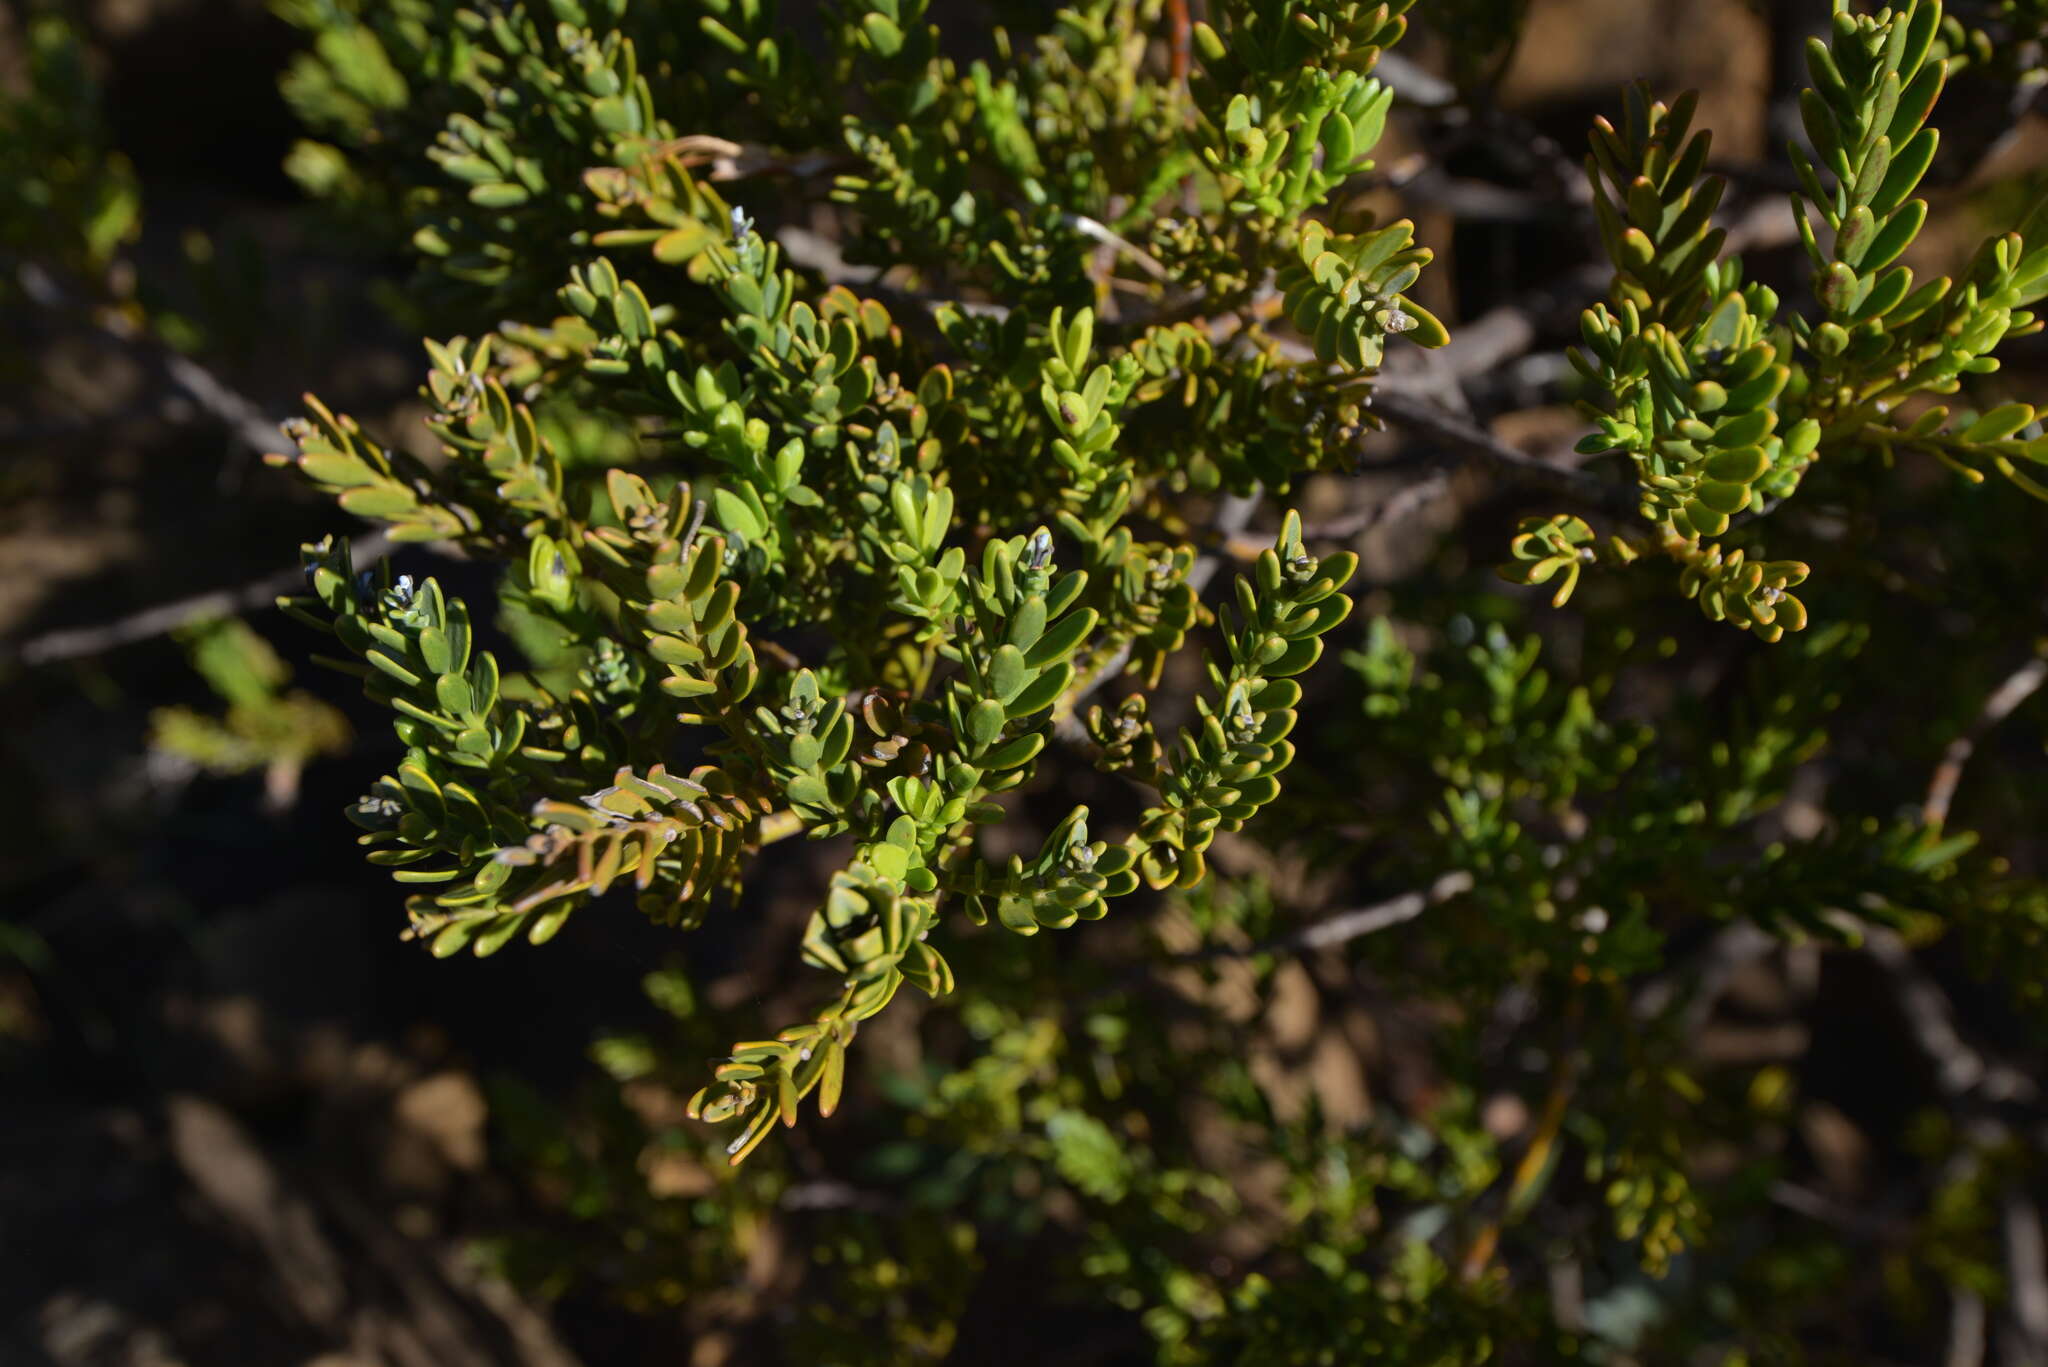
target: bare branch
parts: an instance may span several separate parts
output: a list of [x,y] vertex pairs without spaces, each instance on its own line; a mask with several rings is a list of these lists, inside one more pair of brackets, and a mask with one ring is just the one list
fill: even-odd
[[1943,1359],[1944,1367],[1981,1367],[1986,1349],[1986,1308],[1981,1296],[1962,1287],[1950,1286],[1951,1308],[1949,1325],[1948,1346]]
[[1169,280],[1172,274],[1156,257],[1094,218],[1074,213],[1064,213],[1061,218],[1070,227],[1086,236],[1126,255],[1156,280]]
[[1992,1101],[2035,1101],[2040,1090],[2032,1079],[2010,1066],[1989,1060],[1963,1037],[1955,1022],[1954,1009],[1946,992],[1923,971],[1901,936],[1883,927],[1858,925],[1865,951],[1892,976],[1899,990],[1899,1004],[1915,1042],[1936,1066],[1936,1084],[1944,1096],[1953,1100],[1975,1092]]
[[1458,326],[1449,343],[1438,352],[1423,354],[1440,357],[1451,374],[1463,380],[1478,378],[1527,353],[1544,333],[1573,328],[1587,298],[1604,294],[1612,272],[1604,263],[1589,263],[1566,272]]
[[1480,180],[1453,176],[1434,163],[1424,163],[1411,174],[1397,180],[1396,186],[1408,200],[1451,215],[1463,222],[1529,223],[1555,217],[1554,204],[1530,191],[1516,189]]
[[2039,1208],[2018,1185],[2008,1187],[2001,1198],[2001,1223],[2004,1236],[2006,1268],[2009,1282],[2008,1308],[2011,1334],[2006,1361],[2037,1367],[2048,1361],[2048,1260]]
[[1864,1238],[1883,1241],[1898,1241],[1913,1232],[1910,1223],[1881,1215],[1843,1202],[1788,1181],[1777,1181],[1769,1189],[1769,1198],[1776,1205],[1812,1220]]
[[1546,487],[1607,512],[1614,517],[1634,521],[1640,518],[1638,498],[1633,486],[1533,457],[1513,448],[1475,424],[1425,400],[1383,384],[1374,391],[1373,408],[1394,423],[1435,441],[1467,460],[1513,481]]
[[1443,874],[1426,889],[1412,891],[1376,904],[1340,912],[1249,948],[1218,947],[1171,956],[1160,961],[1161,965],[1172,966],[1272,953],[1300,953],[1336,946],[1413,920],[1429,908],[1470,891],[1475,882],[1471,874],[1462,870]]
[[[1638,497],[1632,484],[1611,480],[1524,454],[1428,396],[1442,393],[1447,377],[1430,369],[1413,374],[1383,373],[1375,378],[1370,406],[1391,422],[1434,441],[1461,458],[1516,482],[1544,486],[1631,522],[1640,518]],[[1313,349],[1306,341],[1276,337],[1273,344],[1290,359],[1307,362],[1314,357]]]
[[1921,816],[1925,824],[1938,829],[1944,824],[1963,771],[1982,737],[2048,681],[2048,657],[2038,645],[2034,656],[2012,673],[1986,700],[1973,722],[1948,744],[1931,777]]
[[102,315],[85,307],[52,276],[35,263],[22,263],[16,272],[24,293],[42,307],[90,318],[94,332],[130,351],[232,432],[239,442],[261,455],[279,442],[279,423],[254,402],[231,388],[204,366],[175,351],[117,314]]
[[1454,84],[1424,69],[1403,55],[1389,51],[1380,54],[1373,70],[1401,99],[1423,108],[1440,108],[1456,103],[1459,92]]
[[[304,585],[304,569],[293,567],[237,587],[216,590],[148,608],[114,621],[91,626],[58,629],[27,640],[14,653],[20,663],[32,667],[95,655],[132,643],[170,633],[195,622],[238,615],[272,607],[278,597]],[[353,551],[360,561],[367,562],[387,553],[393,544],[389,533],[380,530],[353,541]]]
[[876,1191],[861,1189],[836,1179],[819,1179],[795,1184],[785,1189],[777,1203],[779,1208],[786,1211],[812,1211],[855,1210],[871,1212],[885,1212],[896,1208],[898,1203],[895,1198]]
[[1431,907],[1469,891],[1475,882],[1469,872],[1455,871],[1441,876],[1426,889],[1408,892],[1382,902],[1337,913],[1285,934],[1248,947],[1220,946],[1161,957],[1133,966],[1107,986],[1085,997],[1070,999],[1069,1010],[1092,1005],[1107,997],[1160,982],[1156,975],[1162,970],[1230,959],[1243,959],[1265,954],[1296,954],[1336,946],[1413,920]]

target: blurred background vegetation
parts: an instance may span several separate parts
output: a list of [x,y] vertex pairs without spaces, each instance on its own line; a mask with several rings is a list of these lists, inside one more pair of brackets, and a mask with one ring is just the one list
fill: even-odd
[[[1591,588],[1563,615],[1491,578],[1515,517],[1544,504],[1386,434],[1374,473],[1307,485],[1307,517],[1365,556],[1362,608],[1311,700],[1291,793],[1251,839],[1219,842],[1212,889],[1144,902],[1065,940],[962,947],[977,988],[944,1014],[900,1007],[864,1040],[863,1102],[730,1176],[680,1112],[731,1019],[776,1019],[779,963],[817,895],[801,850],[778,856],[725,929],[688,941],[630,914],[579,916],[546,952],[436,962],[399,940],[399,898],[335,819],[395,753],[388,729],[307,657],[310,639],[265,608],[339,514],[260,462],[305,387],[426,455],[418,348],[424,305],[404,231],[317,139],[405,98],[310,0],[9,0],[0,10],[0,1108],[0,1361],[43,1365],[1463,1361],[2048,1363],[2048,1252],[2043,1251],[2039,904],[2010,889],[2047,870],[2040,701],[1982,727],[1986,700],[2037,662],[2044,602],[2039,509],[1931,474],[1885,494],[1886,543],[1860,549],[1817,628],[1771,653],[1625,581]],[[1501,440],[1548,457],[1578,437],[1561,351],[1601,287],[1575,164],[1591,116],[1616,113],[1625,81],[1698,91],[1747,263],[1773,282],[1800,274],[1783,199],[1801,41],[1826,15],[1808,0],[1422,0],[1404,56],[1411,90],[1450,92],[1404,108],[1362,196],[1411,216],[1440,261],[1418,288],[1452,330],[1455,388]],[[1677,868],[1610,858],[1556,895],[1538,935],[1477,894],[1452,917],[1306,955],[1250,951],[1329,911],[1488,866],[1474,794],[1552,797],[1624,772],[1617,812],[1679,810],[1741,835]],[[1938,270],[2021,217],[2048,163],[2022,1],[1954,8],[1987,34],[1939,110],[1944,150],[1919,261]],[[1958,934],[1772,940],[1773,879],[1823,881],[1897,827],[1960,735],[1979,739],[1949,824],[1997,853],[1940,888],[1911,881],[1956,853],[1900,845],[1901,886]],[[1626,985],[1619,1017],[1571,994],[1580,941],[1604,935],[1600,969]],[[967,52],[1028,7],[959,3],[937,14]],[[2038,396],[2045,352],[2025,343],[1996,380],[2007,396]],[[484,595],[485,573],[408,548],[397,563]],[[1668,947],[1607,932],[1634,918],[1675,934]],[[335,62],[366,75],[349,90],[321,83]],[[1084,776],[1036,804],[1090,800]],[[1789,841],[1786,872],[1755,852]]]

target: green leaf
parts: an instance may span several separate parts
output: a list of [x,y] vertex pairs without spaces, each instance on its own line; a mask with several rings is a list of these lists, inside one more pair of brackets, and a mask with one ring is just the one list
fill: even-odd
[[1862,253],[1858,264],[1863,274],[1869,275],[1888,265],[1898,257],[1915,238],[1925,220],[1927,209],[1924,201],[1910,200],[1880,230],[1866,252]]
[[1014,646],[1005,644],[992,653],[989,670],[990,685],[997,700],[1006,703],[1015,697],[1030,679],[1024,654]]
[[888,17],[876,12],[871,12],[862,17],[861,27],[869,42],[878,56],[887,59],[895,57],[903,46],[904,36],[900,27]]
[[2010,403],[1994,409],[1982,415],[1960,434],[1960,440],[1972,443],[2001,441],[2035,420],[2035,410],[2026,403]]
[[385,483],[349,489],[340,495],[337,501],[344,510],[361,517],[379,519],[396,519],[414,512],[419,506],[416,497],[408,490],[396,484]]
[[1092,608],[1084,608],[1069,614],[1051,627],[1029,648],[1024,657],[1026,665],[1034,669],[1040,669],[1065,659],[1089,636],[1097,623],[1097,612]]
[[965,720],[969,740],[977,747],[984,747],[994,741],[1000,733],[1006,719],[1005,709],[1001,703],[993,699],[981,699],[969,711]]
[[712,499],[718,525],[750,542],[759,540],[766,535],[768,528],[744,499],[726,488],[713,490]]
[[1884,175],[1884,182],[1870,201],[1870,212],[1886,216],[1904,204],[1933,162],[1933,155],[1942,141],[1942,129],[1926,128],[1907,139],[1907,146],[1895,153]]
[[1017,768],[1031,761],[1042,751],[1046,739],[1042,732],[1032,731],[1012,738],[980,758],[979,763],[991,771],[1003,771]]
[[1013,698],[1005,699],[1007,715],[1011,720],[1027,716],[1051,707],[1064,692],[1072,678],[1072,666],[1065,661],[1046,668]]
[[1747,484],[1759,479],[1769,468],[1770,462],[1762,447],[1751,445],[1719,451],[1709,458],[1705,466],[1705,472],[1710,479],[1733,484]]

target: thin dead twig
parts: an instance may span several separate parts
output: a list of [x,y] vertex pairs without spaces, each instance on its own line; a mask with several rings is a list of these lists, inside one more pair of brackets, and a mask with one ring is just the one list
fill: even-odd
[[1171,279],[1171,271],[1152,254],[1094,218],[1082,214],[1067,213],[1062,215],[1063,221],[1076,231],[1128,257],[1154,279],[1163,281]]
[[37,304],[50,310],[89,318],[92,331],[130,352],[232,432],[238,441],[259,455],[278,444],[280,424],[257,404],[232,388],[207,368],[163,344],[121,316],[91,310],[44,269],[32,262],[20,263],[16,274],[25,294]]
[[[272,607],[279,596],[304,586],[304,571],[301,567],[280,571],[240,586],[215,590],[148,608],[111,622],[50,631],[25,641],[14,654],[22,665],[33,667],[101,654],[121,646],[168,634],[194,622],[233,616]],[[365,563],[387,553],[394,545],[388,532],[377,531],[353,541],[353,554]]]
[[2048,1240],[2044,1240],[2040,1209],[2026,1192],[2016,1185],[2008,1187],[2001,1198],[2001,1221],[2009,1286],[2008,1317],[2009,1361],[2037,1367],[2048,1360]]
[[1896,1241],[1912,1233],[1910,1224],[1848,1204],[1788,1181],[1779,1181],[1772,1184],[1768,1194],[1772,1203],[1804,1217],[1863,1238],[1885,1242]]
[[1979,1367],[1985,1357],[1987,1318],[1985,1303],[1977,1293],[1952,1286],[1948,1344],[1943,1360],[1944,1367]]
[[1395,182],[1395,186],[1409,201],[1450,214],[1461,221],[1476,222],[1520,223],[1539,222],[1555,216],[1555,205],[1533,192],[1499,185],[1487,181],[1453,176],[1433,163],[1426,163]]
[[2037,1101],[2041,1092],[2034,1080],[2014,1067],[1989,1059],[1961,1034],[1949,996],[1920,966],[1903,938],[1889,928],[1858,924],[1864,951],[1891,975],[1898,990],[1899,1005],[1916,1044],[1936,1066],[1936,1085],[1946,1099],[1957,1100],[1974,1093],[1987,1101]]
[[1466,460],[1515,482],[1543,486],[1631,523],[1639,518],[1638,496],[1632,486],[1530,456],[1505,443],[1481,427],[1415,395],[1382,385],[1375,390],[1373,408],[1393,423],[1436,442]]
[[1399,98],[1422,108],[1442,108],[1455,103],[1459,97],[1457,87],[1451,82],[1426,70],[1407,57],[1395,52],[1380,53],[1374,68],[1375,74],[1389,86]]
[[[1434,399],[1445,390],[1446,376],[1426,370],[1417,374],[1383,373],[1375,379],[1371,402],[1373,410],[1392,422],[1435,441],[1455,455],[1517,482],[1545,486],[1629,522],[1639,518],[1638,496],[1632,486],[1527,455]],[[1273,345],[1292,360],[1309,361],[1315,353],[1306,341],[1276,337]]]
[[1162,966],[1177,966],[1267,954],[1298,954],[1337,946],[1411,921],[1432,907],[1470,891],[1475,881],[1469,872],[1455,871],[1440,876],[1428,888],[1411,891],[1375,904],[1339,912],[1248,948],[1217,947],[1175,955],[1161,961]]
[[1441,875],[1428,888],[1411,891],[1375,904],[1339,912],[1285,934],[1248,946],[1217,946],[1171,955],[1136,965],[1106,987],[1076,1001],[1076,1007],[1091,1006],[1108,997],[1160,982],[1157,975],[1162,970],[1227,960],[1241,960],[1265,954],[1297,955],[1340,945],[1411,921],[1432,907],[1469,891],[1473,885],[1472,875],[1462,870]]
[[1940,828],[1945,822],[1964,769],[1981,739],[2048,680],[2048,654],[2037,644],[2036,653],[2003,681],[1988,697],[1976,717],[1962,733],[1950,741],[1932,775],[1922,810],[1922,821],[1929,827]]

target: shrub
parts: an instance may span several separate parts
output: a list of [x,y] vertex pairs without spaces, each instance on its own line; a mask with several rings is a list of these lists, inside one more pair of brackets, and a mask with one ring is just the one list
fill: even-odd
[[[1924,232],[1944,81],[2028,82],[2043,20],[2020,3],[1948,18],[1933,0],[1833,15],[1806,47],[1786,252],[1744,267],[1693,99],[1634,86],[1589,130],[1587,228],[1607,257],[1555,388],[1592,427],[1573,460],[1532,457],[1472,418],[1427,299],[1457,300],[1373,157],[1405,103],[1437,109],[1526,161],[1543,141],[1490,102],[1525,6],[1308,0],[1091,0],[957,43],[921,0],[828,4],[805,33],[768,0],[277,1],[308,39],[283,88],[309,130],[288,165],[327,223],[417,252],[419,276],[395,309],[426,333],[429,451],[384,441],[313,399],[279,457],[349,513],[469,563],[439,580],[360,563],[336,537],[305,548],[309,592],[285,602],[390,716],[403,756],[349,811],[370,860],[409,888],[407,933],[441,956],[547,942],[581,911],[697,931],[641,982],[659,1024],[596,1043],[609,1086],[577,1108],[506,1082],[493,1103],[504,1150],[580,1221],[497,1241],[501,1265],[550,1291],[595,1279],[631,1306],[817,1363],[928,1361],[975,1350],[975,1298],[995,1279],[1028,1304],[1097,1304],[1137,1318],[1161,1362],[1780,1361],[1871,1346],[1833,1313],[1843,1302],[1930,1342],[1935,1284],[1958,1315],[2002,1293],[2016,1196],[2034,1178],[2038,1088],[1972,1044],[1915,950],[1939,941],[2000,985],[1992,1016],[2035,999],[2048,888],[2026,874],[2036,767],[1979,805],[1983,833],[1950,818],[1971,749],[2039,687],[2042,411],[2000,389],[1998,350],[2037,332],[2048,261],[2038,209],[2015,214],[1946,276]],[[1870,1217],[1793,1180],[1826,1073],[1797,1052],[1711,1057],[1697,1044],[1736,978],[1769,976],[1779,1015],[1827,1028],[1806,977],[1820,945],[1873,971],[1933,1078],[1918,1117],[1885,1140],[1918,1175],[1903,1210]],[[1353,610],[1358,534],[1445,492],[1451,466],[1476,513]],[[1420,480],[1347,525],[1312,515],[1358,475],[1401,476],[1421,446]],[[263,761],[235,725],[165,715],[182,748]],[[1436,25],[1453,83],[1387,56],[1414,17]],[[796,1224],[812,1265],[773,1285],[741,1271]],[[816,875],[801,928],[774,921],[785,869]],[[732,968],[764,943],[826,976]],[[906,982],[942,1006],[886,1010]]]

